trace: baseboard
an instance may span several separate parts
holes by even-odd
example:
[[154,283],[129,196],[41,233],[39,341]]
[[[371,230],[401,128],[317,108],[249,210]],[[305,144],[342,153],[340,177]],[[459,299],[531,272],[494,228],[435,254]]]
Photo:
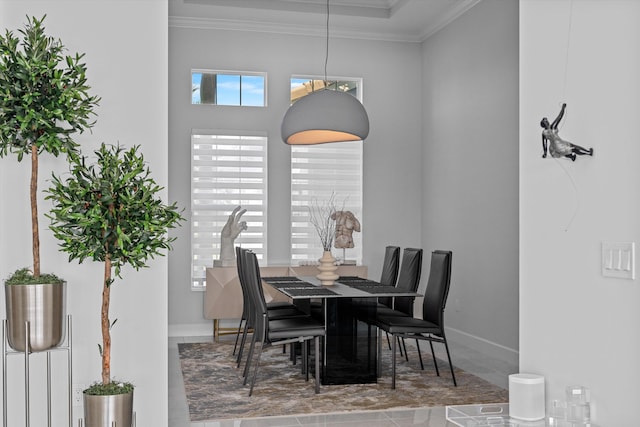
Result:
[[447,339],[451,342],[455,342],[482,353],[490,357],[504,361],[517,367],[519,363],[519,353],[518,351],[474,335],[452,328],[446,328]]
[[205,323],[183,324],[177,324],[169,325],[168,330],[169,337],[180,337],[203,336],[209,336],[213,334],[213,321],[208,321]]

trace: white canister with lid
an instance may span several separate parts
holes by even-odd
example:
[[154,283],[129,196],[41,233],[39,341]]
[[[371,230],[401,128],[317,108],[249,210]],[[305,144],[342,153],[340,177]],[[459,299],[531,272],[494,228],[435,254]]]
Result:
[[545,386],[544,377],[540,375],[523,373],[509,375],[509,415],[513,418],[528,421],[535,421],[545,419]]

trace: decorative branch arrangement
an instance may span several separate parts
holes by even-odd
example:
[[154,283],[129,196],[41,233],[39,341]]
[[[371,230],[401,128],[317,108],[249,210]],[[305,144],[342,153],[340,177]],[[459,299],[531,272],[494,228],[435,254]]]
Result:
[[334,215],[337,210],[335,200],[335,193],[332,193],[329,199],[325,202],[321,203],[316,199],[314,198],[309,206],[308,206],[310,222],[315,228],[318,235],[321,241],[324,251],[330,251],[335,237],[336,224]]

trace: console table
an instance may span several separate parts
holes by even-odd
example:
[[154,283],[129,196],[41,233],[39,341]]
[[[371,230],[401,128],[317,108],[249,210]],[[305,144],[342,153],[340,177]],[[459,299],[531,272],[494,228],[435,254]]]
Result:
[[[204,302],[204,317],[213,321],[213,334],[215,338],[223,334],[236,333],[237,328],[231,328],[221,329],[219,325],[219,319],[241,319],[243,304],[242,292],[237,274],[237,267],[214,267],[206,269],[206,286]],[[317,266],[264,266],[259,269],[262,277],[293,276],[313,276],[319,273]],[[367,278],[367,267],[354,265],[340,265],[335,273],[341,276],[355,276]],[[287,297],[270,286],[263,286],[264,291],[267,302],[274,301],[288,301]]]

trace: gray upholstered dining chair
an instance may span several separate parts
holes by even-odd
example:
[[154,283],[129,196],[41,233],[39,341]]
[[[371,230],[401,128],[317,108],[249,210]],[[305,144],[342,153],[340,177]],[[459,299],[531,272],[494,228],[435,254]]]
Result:
[[270,346],[302,342],[302,369],[308,381],[309,375],[309,341],[314,339],[315,361],[315,392],[319,394],[320,386],[320,338],[325,336],[325,325],[308,315],[275,319],[271,318],[267,306],[262,289],[261,278],[256,256],[252,251],[245,252],[244,272],[250,299],[250,309],[254,311],[251,315],[254,322],[254,330],[245,368],[247,375],[244,379],[246,383],[256,345],[259,341],[260,345],[255,362],[254,371],[248,396],[252,395],[258,372],[261,354],[264,349]]
[[[419,286],[421,275],[423,253],[423,249],[409,248],[404,248],[403,253],[402,260],[397,281],[396,288],[411,292],[416,292]],[[393,308],[379,308],[378,315],[408,315],[413,316],[413,310],[415,299],[413,296],[399,296],[393,298]]]
[[[415,318],[411,315],[406,315],[377,316],[376,325],[379,329],[379,341],[383,330],[392,335],[393,346],[392,351],[392,388],[395,388],[396,368],[396,337],[416,339],[417,348],[420,359],[421,369],[424,369],[418,340],[425,340],[429,342],[437,375],[440,375],[433,347],[433,342],[444,343],[454,385],[458,386],[456,380],[449,349],[445,334],[444,323],[444,312],[450,286],[452,251],[437,250],[432,253],[429,277],[422,307],[422,319]],[[377,343],[380,350],[381,344]]]
[[[246,341],[246,338],[250,328],[253,328],[253,320],[251,306],[251,301],[249,298],[248,282],[246,276],[246,254],[247,250],[240,247],[235,247],[238,277],[240,284],[243,297],[243,309],[234,346],[233,354],[236,355],[236,348],[240,339],[240,345],[236,357],[237,367],[241,365],[243,353]],[[273,302],[267,304],[267,309],[270,315],[270,318],[275,319],[306,315],[294,305],[287,302]],[[246,369],[244,375],[246,377]],[[244,323],[244,328],[241,327]]]
[[[396,286],[400,261],[400,247],[390,245],[385,247],[382,270],[379,283],[386,285]],[[377,301],[378,303],[377,308],[393,308],[393,297],[378,297]],[[369,323],[368,327],[371,328],[372,322],[368,321],[365,318],[365,322]],[[391,345],[387,334],[387,340],[389,348],[391,350]]]
[[[381,284],[396,286],[400,261],[400,247],[396,246],[387,246],[385,249],[383,264],[380,280]],[[392,297],[381,297],[377,299],[379,303],[387,307],[391,308],[393,302]]]
[[[417,292],[420,283],[423,254],[423,249],[411,248],[404,248],[399,274],[396,285],[397,288],[410,292]],[[415,297],[393,297],[392,307],[380,305],[377,308],[376,317],[371,323],[376,325],[377,321],[377,317],[384,316],[405,316],[403,315],[413,316]],[[402,340],[401,355],[404,348],[405,357],[408,361],[408,356],[405,343]]]

